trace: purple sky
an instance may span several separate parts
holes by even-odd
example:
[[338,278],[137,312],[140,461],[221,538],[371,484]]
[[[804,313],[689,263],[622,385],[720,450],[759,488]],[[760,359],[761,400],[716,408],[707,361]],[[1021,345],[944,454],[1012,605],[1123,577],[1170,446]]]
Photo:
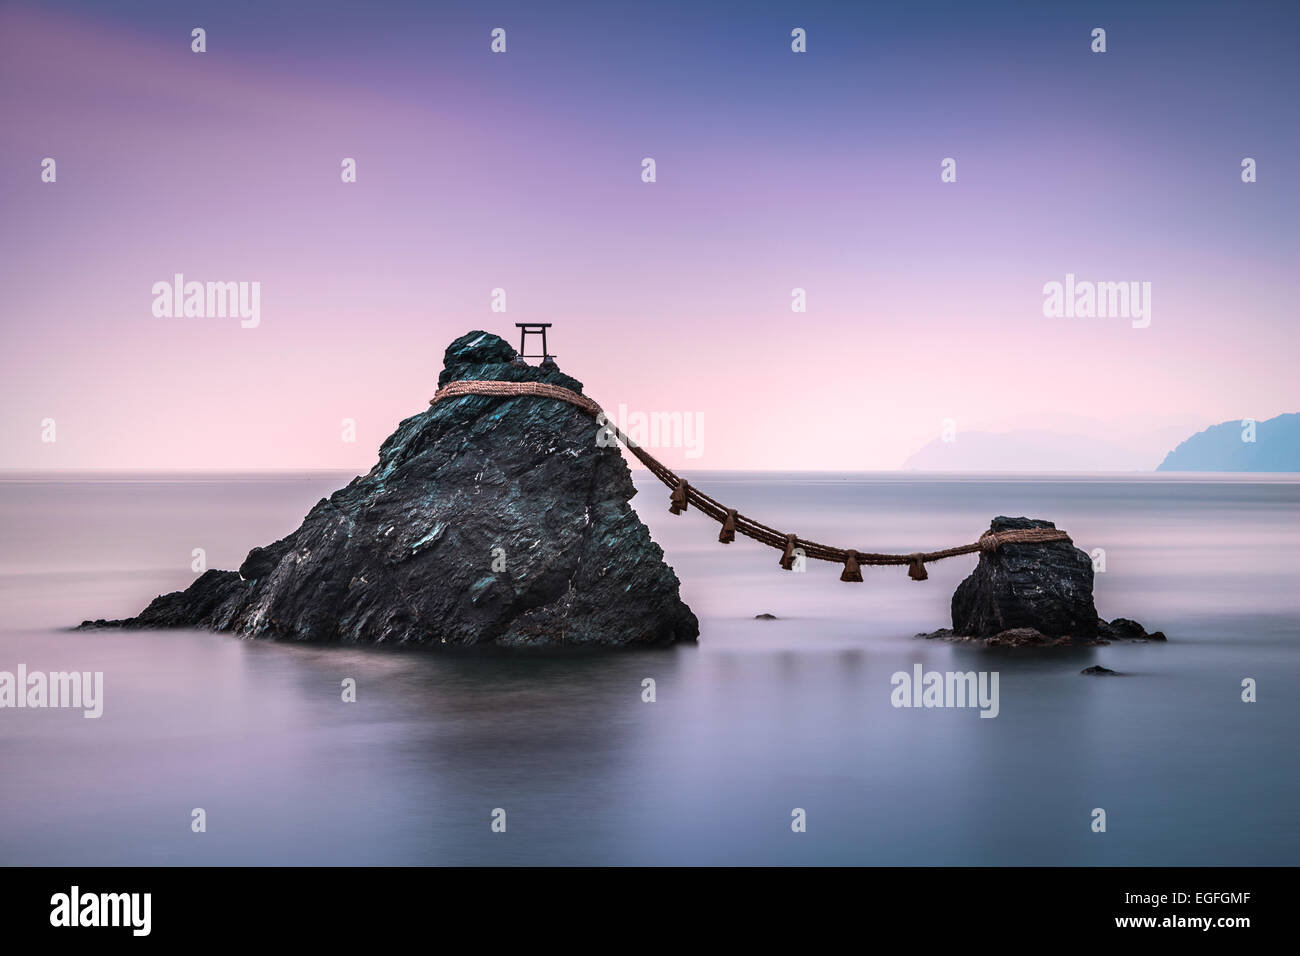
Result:
[[[867,13],[824,4],[627,7],[511,5],[310,5],[295,14],[257,4],[142,4],[125,15],[91,5],[6,3],[0,10],[0,284],[7,298],[0,350],[0,469],[368,469],[384,436],[432,396],[446,343],[473,328],[515,337],[515,321],[553,321],[551,350],[606,408],[695,413],[706,421],[701,457],[663,450],[666,463],[700,468],[891,469],[938,434],[946,417],[961,430],[1027,428],[1130,436],[1300,410],[1296,377],[1298,252],[1295,12],[1261,5],[1252,17],[1187,3],[1178,16],[1096,4],[1037,13],[1024,5],[898,7]],[[243,330],[237,318],[154,318],[151,285],[179,271],[188,279],[261,282],[261,326]],[[1152,324],[1140,330],[1123,318],[1045,319],[1042,286],[1069,273],[1085,279],[1152,283]],[[1108,53],[1089,52],[1092,27],[1108,28]],[[790,52],[791,27],[808,29],[808,54]],[[489,52],[489,30],[507,28],[508,53]],[[358,183],[340,183],[341,158],[357,158]],[[190,52],[191,27],[208,30],[208,53]],[[489,311],[492,288],[507,289],[508,314]],[[790,312],[791,288],[807,289],[808,313]],[[1241,183],[1240,161],[1257,159],[1259,182]],[[940,183],[942,158],[956,158],[958,182]],[[41,159],[56,158],[57,183],[41,183]],[[656,158],[658,182],[641,182],[642,157]],[[341,441],[340,419],[357,420],[357,442]],[[41,442],[45,418],[56,420],[57,442]]]

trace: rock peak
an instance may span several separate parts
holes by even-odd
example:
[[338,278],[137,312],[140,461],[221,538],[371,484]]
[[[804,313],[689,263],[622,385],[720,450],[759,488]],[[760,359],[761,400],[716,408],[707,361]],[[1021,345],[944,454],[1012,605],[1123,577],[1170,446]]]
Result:
[[583,386],[581,382],[562,372],[552,358],[533,367],[523,360],[515,349],[499,336],[477,329],[459,337],[448,346],[444,354],[444,366],[436,383],[441,387],[452,381],[471,380],[522,381],[540,382],[560,386],[581,393]]

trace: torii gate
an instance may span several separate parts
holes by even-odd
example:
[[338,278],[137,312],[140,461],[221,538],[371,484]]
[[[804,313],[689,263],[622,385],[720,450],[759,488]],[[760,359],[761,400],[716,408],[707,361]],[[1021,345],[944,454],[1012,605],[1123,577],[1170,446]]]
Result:
[[[520,346],[519,353],[521,358],[540,358],[544,361],[555,358],[548,353],[546,343],[546,329],[551,327],[552,323],[515,323],[520,330]],[[525,347],[526,337],[531,334],[540,335],[542,340],[542,355],[525,355]]]

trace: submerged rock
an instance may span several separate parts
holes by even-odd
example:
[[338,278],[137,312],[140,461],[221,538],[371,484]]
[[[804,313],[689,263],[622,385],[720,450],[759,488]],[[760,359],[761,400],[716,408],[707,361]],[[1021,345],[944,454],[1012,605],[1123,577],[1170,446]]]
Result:
[[1056,643],[1055,639],[1048,636],[1035,628],[1025,627],[1006,630],[986,638],[987,646],[1009,646],[1013,647],[1034,646],[1042,646]]
[[1085,668],[1079,672],[1082,675],[1095,676],[1123,676],[1115,671],[1099,665],[1095,665]]
[[[207,628],[249,636],[299,641],[422,644],[575,645],[661,645],[697,639],[699,622],[679,597],[679,581],[629,503],[636,490],[619,449],[596,444],[597,425],[586,413],[562,401],[533,397],[462,396],[441,402],[402,422],[383,444],[375,468],[314,506],[297,530],[281,540],[251,550],[238,572],[209,570],[185,590],[156,598],[139,616],[128,620],[85,622],[82,627]],[[496,335],[473,331],[449,345],[438,384],[467,379],[545,382],[581,392],[582,385],[549,361],[537,368],[520,362],[514,349]]]
[[777,616],[773,615],[774,614],[764,612],[759,614],[755,615],[755,620],[778,620]]
[[1144,641],[1167,641],[1166,635],[1160,631],[1149,633],[1138,622],[1124,618],[1117,618],[1109,622],[1098,621],[1098,636],[1108,641],[1113,640]]

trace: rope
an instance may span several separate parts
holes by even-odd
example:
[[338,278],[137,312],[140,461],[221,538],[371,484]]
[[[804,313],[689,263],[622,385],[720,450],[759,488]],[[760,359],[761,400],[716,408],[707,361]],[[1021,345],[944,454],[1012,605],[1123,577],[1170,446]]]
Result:
[[529,396],[556,399],[579,408],[605,426],[655,477],[672,490],[669,510],[676,515],[692,506],[724,526],[718,540],[728,543],[738,533],[782,552],[781,567],[791,570],[796,548],[810,558],[845,565],[841,581],[862,581],[859,566],[907,565],[912,580],[927,580],[925,564],[967,554],[995,551],[1004,544],[1037,544],[1072,540],[1066,532],[1056,529],[1039,528],[986,532],[974,543],[935,551],[904,554],[878,553],[836,548],[767,526],[724,505],[681,478],[638,445],[611,422],[596,402],[570,389],[542,383],[475,380],[453,381],[439,389],[430,401],[431,406],[444,400],[467,396],[506,398]]

